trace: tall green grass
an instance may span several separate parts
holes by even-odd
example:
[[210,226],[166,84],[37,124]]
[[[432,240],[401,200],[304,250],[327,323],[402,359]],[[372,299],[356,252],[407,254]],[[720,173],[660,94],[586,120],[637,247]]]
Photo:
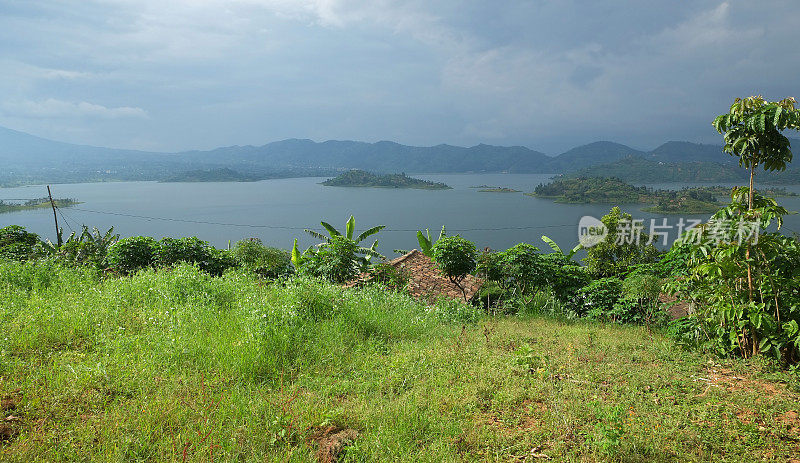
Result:
[[[126,278],[104,278],[90,270],[64,268],[50,261],[0,264],[0,398],[17,397],[14,424],[20,435],[0,445],[0,461],[189,461],[314,461],[313,435],[328,426],[356,429],[360,434],[346,452],[343,461],[530,461],[532,454],[547,454],[555,461],[784,461],[800,452],[796,433],[784,420],[797,410],[797,381],[775,372],[786,385],[767,381],[770,376],[741,361],[722,361],[679,349],[671,340],[644,328],[579,321],[566,323],[559,315],[564,309],[546,295],[532,299],[515,317],[486,317],[471,307],[445,300],[430,307],[377,286],[348,290],[313,279],[299,278],[269,283],[239,271],[214,278],[187,264],[170,270],[146,270]],[[730,382],[708,383],[723,368],[729,369]]]

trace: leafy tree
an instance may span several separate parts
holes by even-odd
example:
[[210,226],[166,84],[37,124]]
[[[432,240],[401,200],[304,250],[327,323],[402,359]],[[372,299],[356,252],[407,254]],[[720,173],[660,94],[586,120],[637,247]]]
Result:
[[467,275],[474,271],[476,267],[477,250],[474,243],[463,238],[458,235],[440,238],[432,248],[433,259],[437,264],[442,273],[454,284],[460,289],[463,295],[465,302],[467,301],[466,290],[462,284]]
[[686,271],[683,277],[669,279],[666,288],[683,299],[694,303],[697,311],[678,326],[678,337],[693,344],[724,355],[735,354],[749,357],[763,352],[792,364],[800,361],[800,275],[800,246],[797,240],[778,233],[760,233],[755,241],[747,229],[765,230],[773,221],[780,227],[786,211],[773,199],[757,194],[751,196],[748,187],[734,188],[730,205],[716,213],[709,222],[699,228],[697,242],[682,250]]
[[583,259],[590,274],[600,278],[617,276],[621,277],[628,273],[635,265],[656,262],[661,254],[656,247],[648,243],[650,236],[638,229],[630,214],[622,212],[618,207],[614,207],[610,212],[601,219],[608,231],[606,238],[601,242],[589,248],[587,257]]
[[[795,107],[796,100],[790,97],[776,102],[767,101],[761,96],[753,96],[735,100],[728,113],[716,117],[712,123],[719,133],[723,133],[725,144],[723,151],[739,157],[739,164],[750,171],[748,195],[748,210],[753,211],[755,191],[754,178],[756,169],[761,166],[767,171],[784,170],[793,157],[788,138],[781,133],[786,130],[800,130],[800,112]],[[750,258],[751,246],[748,245],[745,255],[747,268],[749,300],[753,300],[754,285]]]
[[788,98],[775,102],[766,101],[762,96],[752,96],[747,98],[735,100],[728,113],[717,116],[712,124],[719,133],[724,134],[724,151],[739,158],[739,165],[750,170],[748,208],[753,210],[754,178],[756,169],[760,166],[766,171],[785,170],[787,165],[792,159],[789,139],[781,133],[786,130],[800,130],[800,111],[795,108],[795,98]]

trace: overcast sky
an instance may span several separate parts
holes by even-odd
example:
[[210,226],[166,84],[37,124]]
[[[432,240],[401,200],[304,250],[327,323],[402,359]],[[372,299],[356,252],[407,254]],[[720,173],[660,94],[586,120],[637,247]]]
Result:
[[476,144],[523,145],[552,154],[593,140],[614,140],[648,150],[667,140],[720,141],[709,122],[737,97],[760,93],[771,99],[800,95],[800,3],[795,0],[724,1],[574,0],[409,0],[0,0],[0,125],[57,140],[104,146],[169,151],[264,143],[287,138],[385,140],[418,145],[446,143],[469,146]]

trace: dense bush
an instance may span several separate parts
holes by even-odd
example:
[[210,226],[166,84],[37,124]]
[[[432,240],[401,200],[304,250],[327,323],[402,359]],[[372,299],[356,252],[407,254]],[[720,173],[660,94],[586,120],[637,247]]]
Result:
[[109,248],[107,255],[107,261],[109,268],[123,274],[131,274],[154,265],[159,245],[157,241],[150,237],[138,236],[121,239]]
[[560,253],[540,254],[538,249],[530,244],[521,243],[503,252],[484,251],[479,257],[477,270],[480,276],[489,282],[489,287],[482,296],[492,295],[493,300],[520,298],[527,299],[541,291],[548,291],[555,297],[562,301],[570,301],[578,290],[590,281],[590,277],[582,267],[567,256]]
[[410,277],[407,272],[387,263],[381,263],[373,266],[368,270],[370,274],[370,280],[376,282],[380,283],[387,287],[396,291],[401,291],[406,290],[410,279]]
[[582,316],[585,315],[591,318],[598,319],[612,319],[611,313],[622,293],[622,280],[615,277],[608,277],[595,280],[577,291],[574,301],[574,308],[577,314]]
[[112,245],[118,241],[119,235],[113,233],[113,227],[109,229],[106,233],[101,233],[96,227],[90,232],[87,226],[83,226],[80,234],[73,232],[63,244],[60,248],[52,245],[46,247],[55,255],[56,259],[72,266],[82,266],[87,265],[92,266],[97,269],[102,269],[106,267],[106,261],[108,250]]
[[352,279],[360,272],[366,269],[366,259],[357,255],[358,247],[356,242],[342,236],[334,235],[326,242],[320,245],[318,249],[310,249],[305,252],[300,260],[298,272],[302,274],[323,278],[333,283],[343,283]]
[[584,260],[588,272],[597,278],[610,277],[623,277],[637,265],[657,262],[661,254],[655,246],[648,244],[649,236],[641,231],[635,231],[636,227],[630,214],[622,212],[618,207],[614,207],[610,212],[601,219],[608,232],[604,240],[588,249],[588,255]]
[[172,267],[179,263],[195,263],[201,268],[207,267],[206,263],[210,257],[209,244],[205,241],[201,240],[196,237],[191,237],[173,238],[165,237],[160,240],[156,249],[154,264],[158,267]]
[[37,235],[26,231],[24,227],[15,225],[11,225],[0,229],[0,258],[22,261],[30,259],[36,256],[36,247],[42,243]]
[[293,270],[289,255],[286,251],[271,247],[264,246],[259,238],[251,238],[237,242],[231,253],[238,265],[255,274],[263,278],[274,279],[291,274]]

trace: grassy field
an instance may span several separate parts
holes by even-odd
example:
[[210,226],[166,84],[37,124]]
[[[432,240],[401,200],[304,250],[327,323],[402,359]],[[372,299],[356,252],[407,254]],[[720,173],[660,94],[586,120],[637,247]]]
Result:
[[483,317],[459,303],[441,303],[430,309],[404,296],[375,288],[348,290],[302,278],[283,284],[266,284],[240,272],[213,279],[191,267],[140,273],[132,278],[100,280],[91,273],[44,264],[0,264],[0,400],[0,461],[311,461],[332,457],[345,461],[790,461],[800,457],[800,399],[797,376],[775,371],[770,364],[717,359],[685,351],[661,334],[643,328],[573,322],[543,317]]

